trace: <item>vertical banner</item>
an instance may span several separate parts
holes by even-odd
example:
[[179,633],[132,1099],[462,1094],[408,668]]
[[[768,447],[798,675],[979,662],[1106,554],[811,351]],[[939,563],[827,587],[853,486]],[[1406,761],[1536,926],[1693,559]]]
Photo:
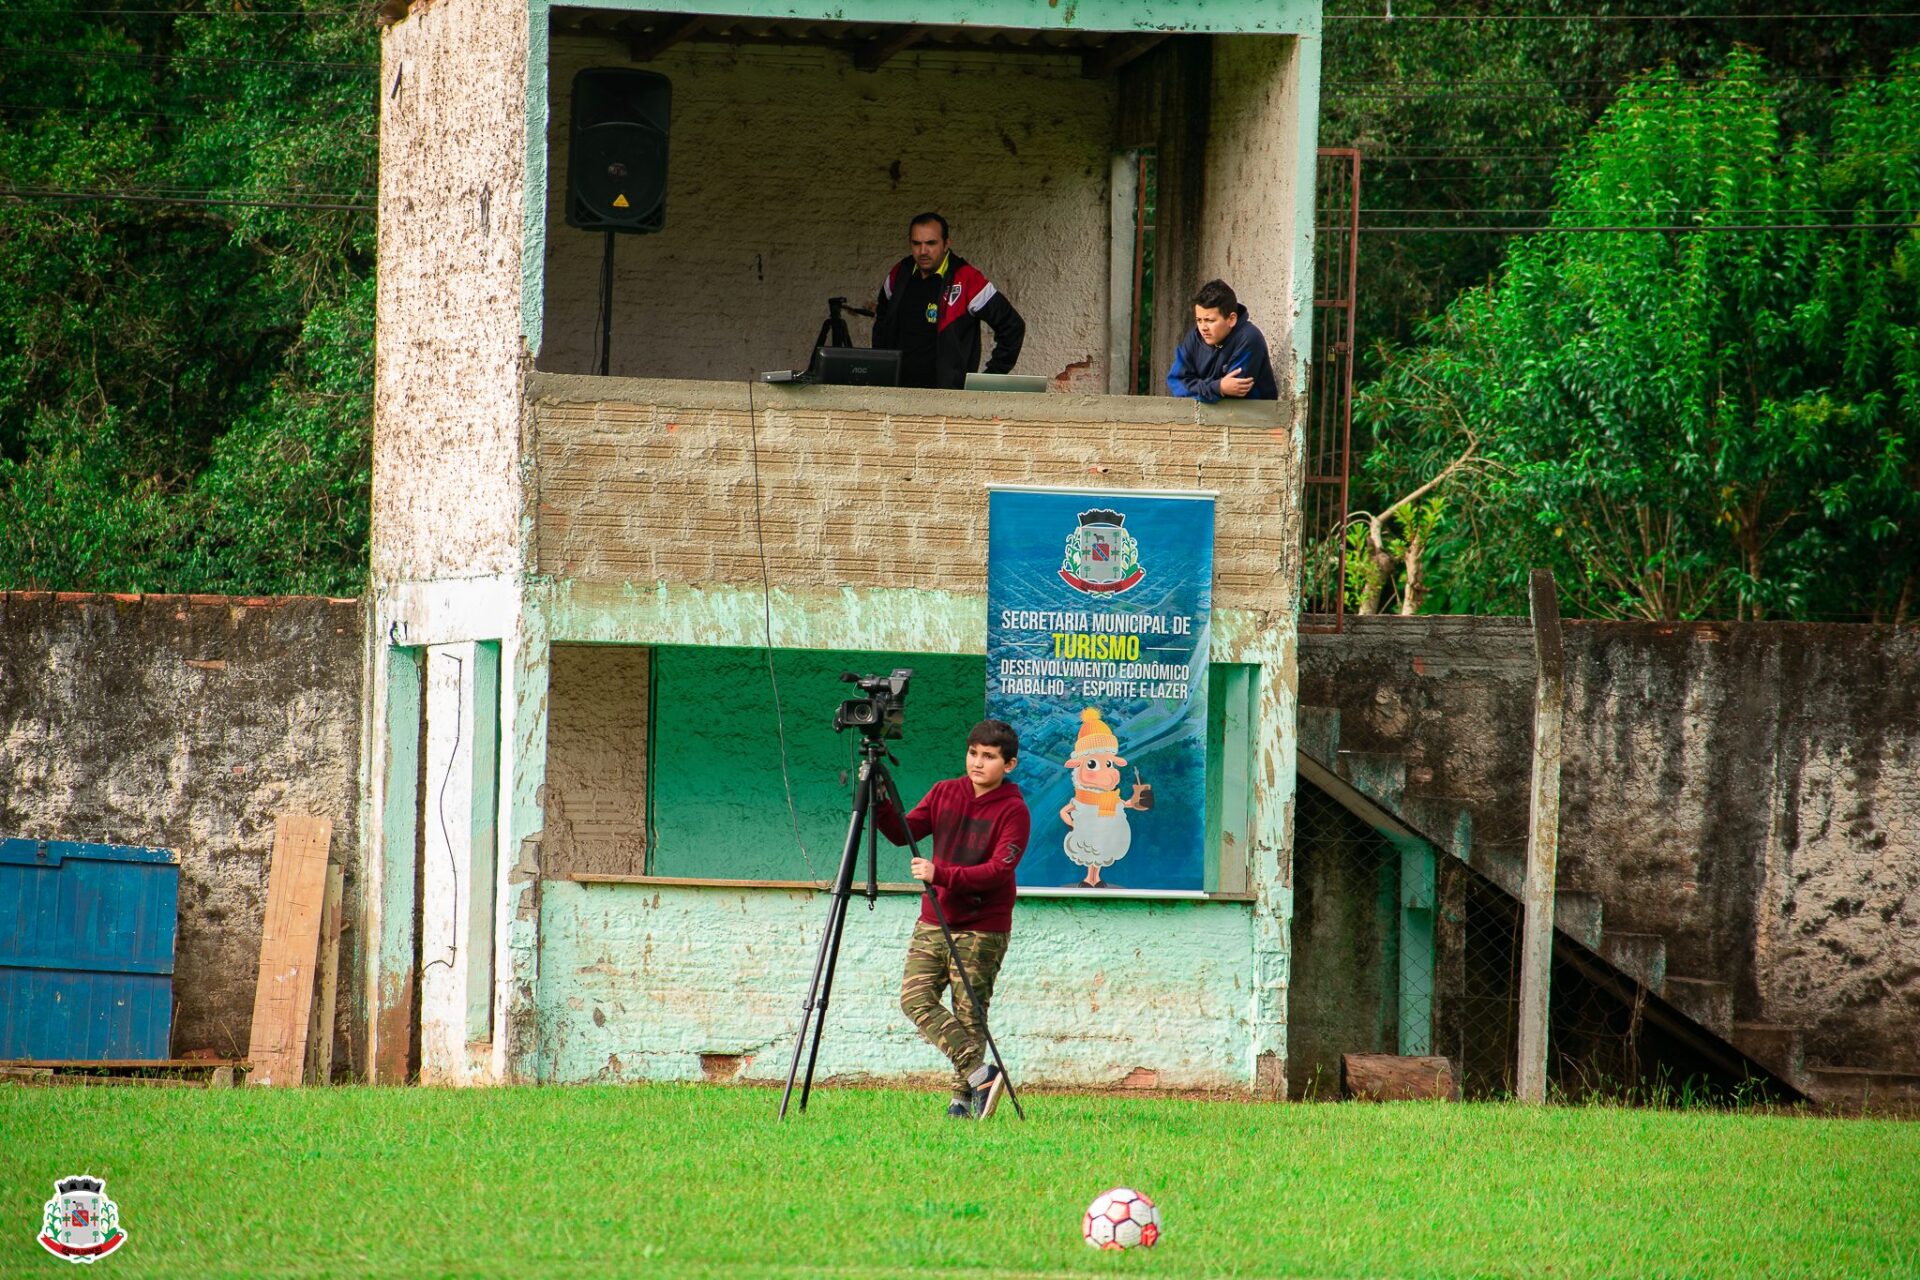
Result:
[[1013,724],[1022,742],[1017,774],[1032,813],[1032,836],[1017,879],[1026,890],[1197,892],[1205,890],[1208,652],[1213,560],[1213,493],[1089,491],[992,486],[989,491],[987,715]]

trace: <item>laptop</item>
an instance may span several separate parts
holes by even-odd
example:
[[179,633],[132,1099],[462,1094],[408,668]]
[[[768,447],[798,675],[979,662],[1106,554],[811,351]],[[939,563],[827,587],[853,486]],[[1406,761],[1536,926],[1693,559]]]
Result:
[[964,389],[968,391],[997,392],[1044,393],[1047,389],[1049,379],[1043,375],[970,373],[965,376]]

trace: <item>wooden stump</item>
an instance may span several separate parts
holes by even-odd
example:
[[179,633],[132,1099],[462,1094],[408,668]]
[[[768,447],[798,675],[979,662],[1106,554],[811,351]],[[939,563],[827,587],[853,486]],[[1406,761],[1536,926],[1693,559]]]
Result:
[[1347,1054],[1342,1056],[1342,1095],[1350,1099],[1376,1101],[1418,1100],[1423,1101],[1459,1101],[1458,1084],[1448,1059],[1441,1056],[1403,1056],[1384,1054]]

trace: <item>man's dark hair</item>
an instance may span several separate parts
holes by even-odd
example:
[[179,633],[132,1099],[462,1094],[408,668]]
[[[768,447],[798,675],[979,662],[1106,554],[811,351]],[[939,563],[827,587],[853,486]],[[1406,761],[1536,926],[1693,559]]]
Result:
[[909,233],[918,226],[930,223],[937,223],[940,228],[942,240],[950,239],[949,225],[945,217],[935,211],[927,211],[914,216],[909,222]]
[[1192,304],[1197,307],[1218,310],[1223,316],[1232,314],[1237,311],[1238,303],[1234,290],[1222,280],[1216,278],[1203,285],[1193,297]]
[[1017,759],[1019,748],[1019,740],[1017,732],[1011,725],[1003,721],[989,719],[977,723],[970,732],[967,741],[968,746],[990,746],[998,749],[1003,760],[1010,763]]

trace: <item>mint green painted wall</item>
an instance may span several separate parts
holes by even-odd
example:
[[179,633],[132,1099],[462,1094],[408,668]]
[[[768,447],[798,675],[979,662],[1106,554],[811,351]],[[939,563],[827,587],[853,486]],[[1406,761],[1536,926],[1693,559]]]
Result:
[[[816,891],[553,882],[547,884],[542,903],[542,969],[554,987],[543,995],[537,1059],[542,1080],[563,1082],[703,1079],[702,1054],[742,1055],[741,1080],[783,1080],[829,900]],[[1253,994],[1246,983],[1252,938],[1251,905],[1237,902],[1023,899],[1015,910],[1012,941],[991,1011],[996,1038],[1015,1078],[1034,1085],[1113,1086],[1142,1068],[1160,1088],[1246,1088],[1253,1082]],[[898,1010],[899,980],[918,897],[886,893],[871,913],[857,900],[849,911],[816,1078],[924,1080],[930,1089],[944,1089],[944,1061]],[[768,1092],[769,1120],[778,1095]]]
[[[967,733],[984,714],[983,657],[775,649],[774,660],[785,731],[786,779],[782,776],[781,737],[764,649],[665,646],[654,649],[652,757],[649,764],[653,876],[736,879],[828,879],[836,870],[848,826],[856,735],[832,731],[833,712],[854,689],[838,679],[840,672],[885,673],[898,663],[913,668],[904,737],[892,743],[895,776],[906,803],[914,804],[936,781],[961,774]],[[1241,715],[1231,751],[1227,745],[1228,685],[1234,684],[1243,703],[1255,667],[1214,663],[1207,786],[1209,858],[1206,889],[1243,891],[1245,852],[1249,842],[1247,724]],[[905,880],[905,853],[882,840],[879,867],[881,880]],[[1243,866],[1222,879],[1219,856],[1224,834]],[[788,810],[786,780],[792,785],[793,810]],[[1222,776],[1222,760],[1234,767],[1232,777]],[[795,816],[805,853],[795,840]]]
[[[966,734],[984,714],[984,661],[981,657],[779,649],[773,650],[794,808],[790,815],[782,773],[781,740],[765,649],[664,646],[654,651],[651,795],[654,850],[649,872],[659,876],[774,879],[824,879],[833,876],[844,844],[851,804],[852,754],[859,734],[832,730],[834,711],[856,689],[838,679],[842,671],[881,675],[899,664],[913,668],[904,736],[890,745],[899,761],[893,773],[909,806],[937,781],[962,773]],[[880,879],[906,880],[906,854],[881,840]],[[807,853],[795,845],[794,813]]]

